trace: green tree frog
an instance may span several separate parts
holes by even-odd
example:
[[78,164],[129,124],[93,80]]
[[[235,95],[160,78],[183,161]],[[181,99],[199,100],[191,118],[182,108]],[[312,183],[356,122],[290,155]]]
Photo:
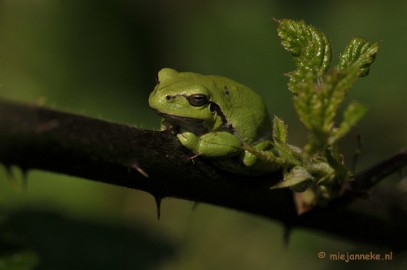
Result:
[[251,152],[245,149],[245,145],[257,150],[271,150],[272,125],[265,106],[260,96],[249,88],[243,85],[225,77],[205,75],[189,72],[181,72],[168,68],[164,68],[158,72],[158,84],[148,98],[150,107],[163,117],[161,128],[163,130],[170,128],[175,131],[181,144],[187,148],[197,156],[213,159],[217,164],[227,170],[239,173],[250,174],[260,174],[277,169],[270,164],[261,160]]

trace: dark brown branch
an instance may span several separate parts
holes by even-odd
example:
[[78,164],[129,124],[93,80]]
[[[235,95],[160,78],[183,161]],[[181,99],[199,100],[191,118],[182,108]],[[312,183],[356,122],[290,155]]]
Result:
[[[404,231],[407,224],[407,212],[400,205],[405,206],[405,200],[391,196],[372,197],[372,199],[380,198],[384,216],[397,211],[396,218],[386,218],[375,213],[376,209],[371,202],[346,195],[325,208],[312,210],[308,213],[298,217],[293,203],[291,192],[286,189],[270,191],[269,186],[281,177],[279,174],[269,175],[259,178],[247,178],[223,172],[204,159],[198,158],[191,160],[191,154],[179,144],[178,140],[169,132],[157,132],[139,129],[68,113],[64,113],[36,106],[0,101],[0,162],[6,166],[17,165],[24,170],[33,169],[47,170],[141,190],[148,192],[157,198],[172,197],[213,204],[260,215],[277,220],[289,227],[304,227],[356,240],[396,247],[406,247],[407,237]],[[374,175],[364,173],[356,177],[355,184],[359,181],[365,182],[376,175],[383,176],[385,172],[393,163],[385,165],[380,164],[370,170]],[[403,157],[393,161],[399,164],[398,168],[406,165],[405,151]]]
[[356,192],[363,192],[368,190],[378,183],[380,181],[389,175],[397,171],[401,171],[401,170],[407,163],[407,148],[402,150],[397,154],[390,158],[381,162],[375,166],[364,171],[358,174],[356,179],[351,183],[351,189]]

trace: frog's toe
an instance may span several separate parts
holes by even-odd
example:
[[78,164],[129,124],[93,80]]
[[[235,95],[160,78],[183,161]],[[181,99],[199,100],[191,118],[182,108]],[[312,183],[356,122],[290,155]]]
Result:
[[194,134],[189,132],[185,132],[177,135],[178,140],[179,140],[182,145],[190,150],[194,153],[198,153],[197,148],[199,148],[199,143],[200,139]]

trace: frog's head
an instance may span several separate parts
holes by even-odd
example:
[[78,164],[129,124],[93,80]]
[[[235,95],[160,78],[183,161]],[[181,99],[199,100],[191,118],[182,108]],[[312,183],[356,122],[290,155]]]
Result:
[[150,95],[148,104],[169,122],[175,125],[180,126],[191,131],[196,132],[198,129],[203,132],[202,128],[209,130],[221,120],[215,115],[218,111],[217,104],[213,102],[212,90],[215,86],[212,81],[208,76],[187,72],[178,72],[172,69],[164,68],[158,74],[158,84]]

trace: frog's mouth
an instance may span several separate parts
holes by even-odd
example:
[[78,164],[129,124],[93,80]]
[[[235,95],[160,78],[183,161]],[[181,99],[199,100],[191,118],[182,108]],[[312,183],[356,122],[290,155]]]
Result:
[[208,128],[204,126],[204,120],[197,119],[185,117],[171,115],[163,113],[157,111],[158,114],[162,117],[168,122],[175,128],[182,128],[191,132],[199,136],[205,134],[209,132]]

